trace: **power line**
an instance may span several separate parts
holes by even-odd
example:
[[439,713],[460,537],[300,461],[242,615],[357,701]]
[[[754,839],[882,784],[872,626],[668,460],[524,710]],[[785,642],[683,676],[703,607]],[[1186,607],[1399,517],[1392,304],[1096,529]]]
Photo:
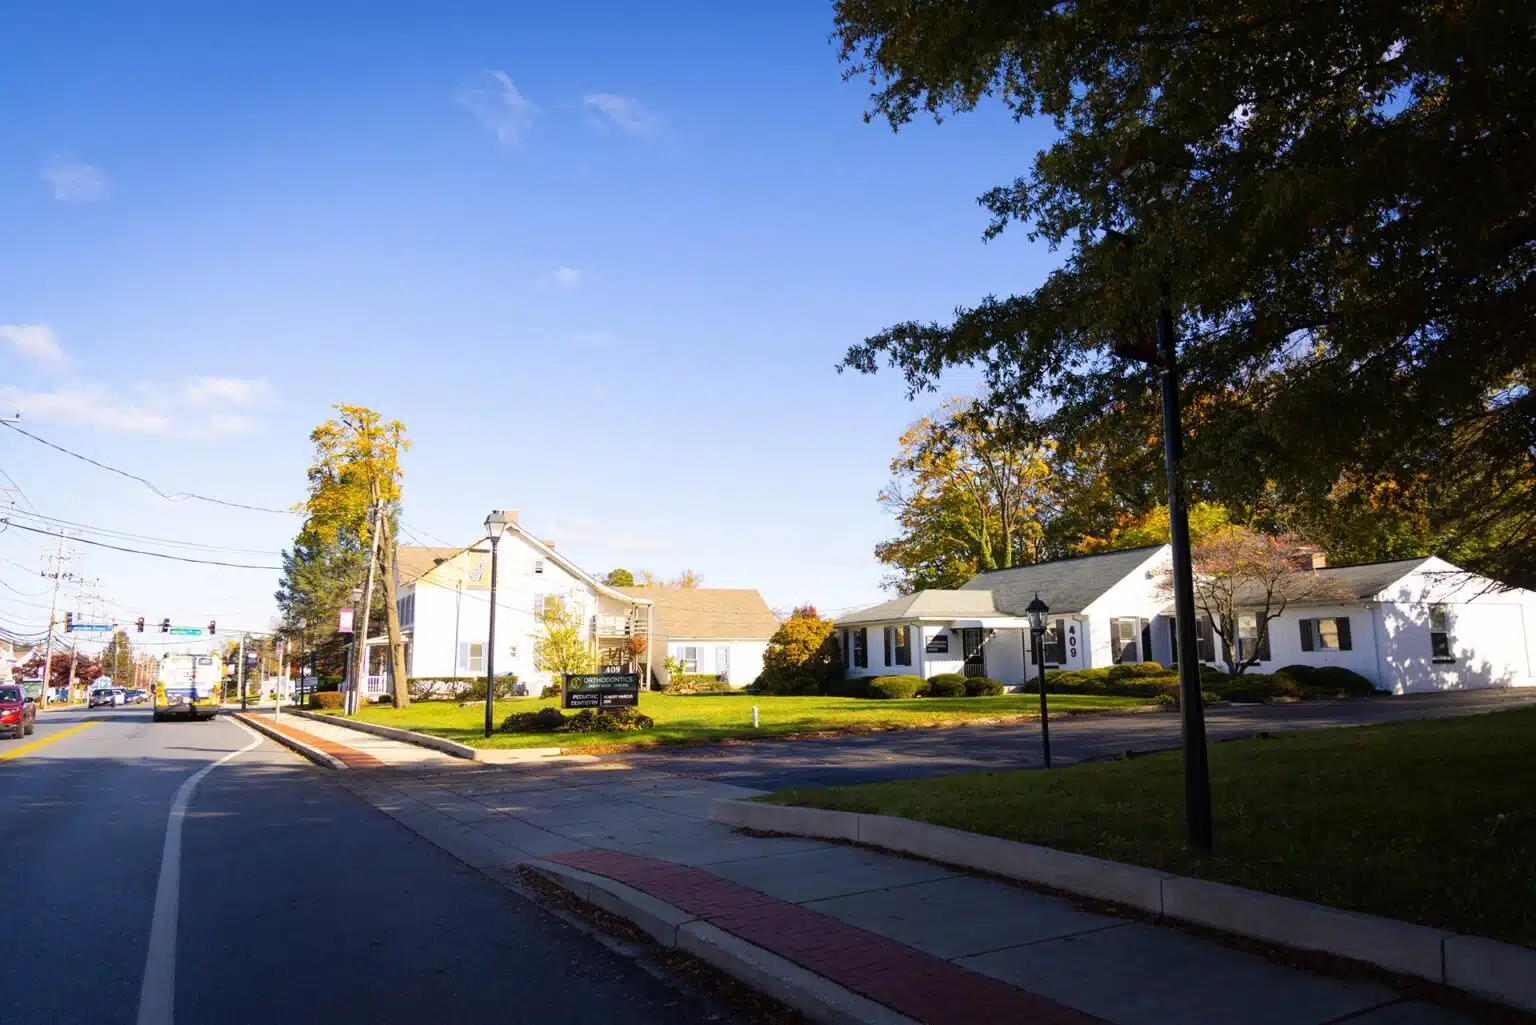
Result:
[[148,479],[88,457],[30,433],[12,423],[0,421],[13,430],[45,446],[102,469],[142,484],[163,499],[175,503],[191,499],[231,508],[286,515],[296,515],[294,510],[261,506],[220,499],[195,493],[183,492],[167,493]]
[[240,548],[161,538],[93,526],[33,512],[21,512],[16,515],[28,516],[52,525],[71,528],[97,534],[115,539],[135,541],[197,550],[273,556],[281,554],[273,550]]
[[6,479],[26,504],[35,511],[36,507],[17,482],[2,468],[0,468],[0,475]]
[[12,522],[8,519],[0,519],[0,522],[29,532],[54,537],[67,538],[78,542],[122,552],[160,558],[173,561],[226,567],[280,572],[283,567],[265,565],[241,564],[217,560],[199,559],[159,552],[148,551],[115,545],[78,536],[49,531]]

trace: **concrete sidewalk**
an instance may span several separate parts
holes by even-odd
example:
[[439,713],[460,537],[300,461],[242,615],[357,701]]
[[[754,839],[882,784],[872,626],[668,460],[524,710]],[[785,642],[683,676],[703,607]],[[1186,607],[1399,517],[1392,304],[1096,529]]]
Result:
[[941,1023],[978,1020],[960,1012],[986,1005],[988,1021],[1111,1022],[1115,1025],[1323,1025],[1347,1020],[1355,1025],[1453,1025],[1476,1019],[1409,999],[1382,982],[1341,978],[1295,969],[1181,931],[1082,909],[1061,898],[862,848],[799,838],[749,836],[708,820],[711,801],[755,795],[746,788],[633,767],[617,761],[563,763],[556,759],[528,768],[468,762],[336,727],[302,721],[302,728],[371,752],[385,767],[337,774],[336,782],[485,874],[515,883],[520,865],[555,862],[649,895],[681,920],[772,954],[879,1008],[884,1020]]

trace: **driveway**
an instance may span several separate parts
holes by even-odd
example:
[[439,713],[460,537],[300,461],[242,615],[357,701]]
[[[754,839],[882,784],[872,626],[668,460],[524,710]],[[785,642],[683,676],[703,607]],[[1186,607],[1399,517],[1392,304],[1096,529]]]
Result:
[[[930,777],[964,772],[1030,768],[1041,766],[1040,733],[1038,722],[869,734],[839,738],[727,744],[623,755],[623,761],[640,767],[763,790],[844,785]],[[1207,709],[1207,734],[1211,740],[1251,735],[1256,732],[1326,728],[1476,714],[1536,703],[1536,688],[1273,705],[1234,705]],[[1128,750],[1147,751],[1179,746],[1180,718],[1175,711],[1056,718],[1049,723],[1054,766],[1115,756]]]

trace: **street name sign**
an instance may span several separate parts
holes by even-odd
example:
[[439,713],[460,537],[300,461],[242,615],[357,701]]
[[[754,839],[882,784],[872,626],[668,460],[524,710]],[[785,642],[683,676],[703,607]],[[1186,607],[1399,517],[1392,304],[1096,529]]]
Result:
[[72,631],[90,631],[107,632],[112,630],[112,624],[82,623],[77,622],[72,625]]
[[603,674],[565,675],[562,690],[562,707],[567,709],[633,707],[638,705],[639,682],[640,678],[638,673],[607,673]]
[[170,630],[170,634],[181,636],[201,636],[204,632],[202,628],[184,627],[174,627]]

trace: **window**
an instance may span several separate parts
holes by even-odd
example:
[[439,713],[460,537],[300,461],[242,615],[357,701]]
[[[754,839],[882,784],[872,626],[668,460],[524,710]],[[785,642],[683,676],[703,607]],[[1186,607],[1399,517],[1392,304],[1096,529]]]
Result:
[[699,650],[698,646],[682,646],[677,649],[676,658],[683,664],[683,672],[693,674],[698,672]]
[[545,569],[545,561],[541,558],[535,560],[534,569],[534,574],[543,574]]
[[715,647],[714,668],[715,673],[723,679],[727,678],[729,673],[730,651],[729,647],[723,646]]
[[1306,619],[1300,620],[1300,638],[1302,651],[1347,651],[1352,649],[1351,629],[1348,617]]
[[459,667],[460,672],[481,673],[485,672],[484,657],[484,644],[480,642],[460,642]]
[[885,665],[890,666],[904,665],[908,667],[912,664],[908,630],[906,626],[884,628]]
[[1242,614],[1238,616],[1239,661],[1247,663],[1255,659],[1267,662],[1270,658],[1267,629],[1260,638],[1258,619],[1256,615]]
[[1110,621],[1111,631],[1112,660],[1116,664],[1141,662],[1139,641],[1140,621],[1134,618],[1115,618]]
[[1429,609],[1429,624],[1431,644],[1432,662],[1451,662],[1456,661],[1451,646],[1451,619],[1448,607],[1444,605],[1432,605]]
[[[1195,622],[1196,631],[1196,647],[1200,662],[1215,662],[1214,637],[1214,628],[1209,616],[1197,615]],[[1178,641],[1177,622],[1175,618],[1169,618],[1170,649],[1173,665],[1178,665]]]
[[1048,628],[1043,639],[1045,665],[1050,666],[1056,666],[1065,665],[1067,661],[1067,651],[1065,621],[1057,618]]
[[414,592],[400,597],[397,602],[398,615],[401,627],[408,627],[414,624]]
[[853,631],[853,665],[858,668],[868,668],[868,645],[867,628],[859,628]]

